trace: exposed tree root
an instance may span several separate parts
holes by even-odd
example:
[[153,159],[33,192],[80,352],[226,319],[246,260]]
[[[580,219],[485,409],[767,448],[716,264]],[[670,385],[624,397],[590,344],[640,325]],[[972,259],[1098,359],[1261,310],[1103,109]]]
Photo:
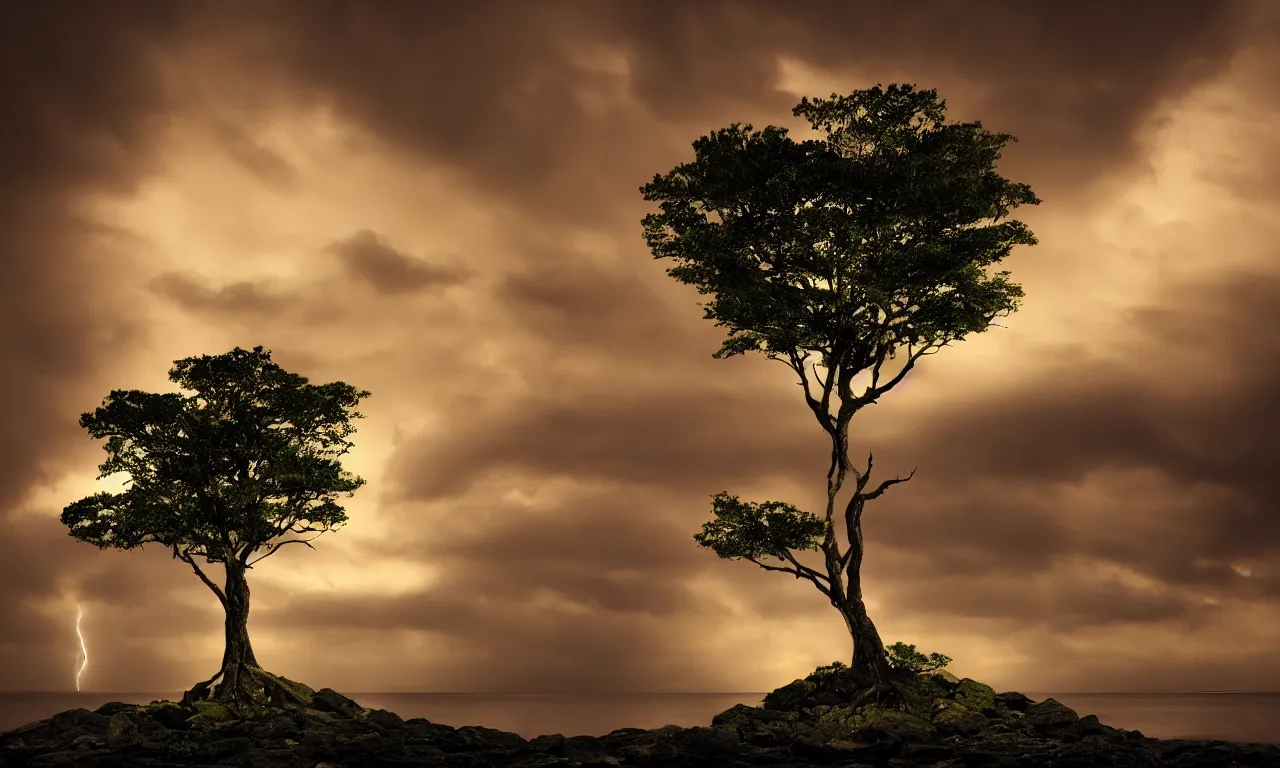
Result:
[[201,701],[208,700],[211,695],[211,687],[215,681],[223,675],[223,671],[219,670],[214,676],[207,680],[196,684],[189,690],[184,692],[182,700],[182,704],[191,704],[197,701]]
[[[307,686],[270,673],[256,666],[242,665],[232,668],[230,675],[225,668],[210,679],[197,684],[183,694],[183,702],[212,701],[225,705],[232,711],[245,711],[259,707],[278,709],[297,709],[309,707],[314,692]],[[219,677],[223,678],[220,684],[212,686]]]
[[860,691],[852,703],[855,708],[869,704],[876,704],[886,708],[897,708],[902,704],[903,698],[902,693],[898,687],[888,682],[880,682]]

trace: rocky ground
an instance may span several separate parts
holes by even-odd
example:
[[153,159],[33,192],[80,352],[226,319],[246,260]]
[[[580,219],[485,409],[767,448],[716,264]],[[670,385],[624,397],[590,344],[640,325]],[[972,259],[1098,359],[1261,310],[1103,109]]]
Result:
[[93,712],[78,708],[0,735],[0,765],[7,767],[78,768],[189,766],[239,766],[267,768],[359,768],[437,766],[447,768],[632,766],[682,768],[686,766],[890,767],[1041,766],[1091,768],[1095,766],[1280,767],[1280,746],[1150,739],[1137,732],[1110,728],[1091,716],[1082,717],[1051,698],[1037,703],[1018,693],[998,693],[977,682],[926,675],[913,682],[897,708],[851,704],[860,698],[829,668],[770,693],[761,707],[738,706],[716,715],[710,727],[617,730],[601,737],[548,735],[530,739],[483,727],[452,727],[365,708],[329,689],[306,690],[307,708],[286,710],[264,708],[236,717],[218,704],[159,702],[143,706],[109,702]]

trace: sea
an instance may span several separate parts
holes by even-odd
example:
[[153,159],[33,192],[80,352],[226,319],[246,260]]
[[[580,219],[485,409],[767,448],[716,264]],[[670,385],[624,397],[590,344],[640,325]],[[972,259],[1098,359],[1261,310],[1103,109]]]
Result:
[[[753,705],[759,703],[764,693],[589,694],[355,693],[346,694],[364,707],[390,710],[405,719],[420,718],[453,726],[480,725],[517,733],[527,738],[545,734],[600,735],[625,727],[650,729],[672,724],[684,727],[709,724],[714,715],[739,703]],[[1026,693],[1036,701],[1053,697],[1082,715],[1093,714],[1109,726],[1140,731],[1149,737],[1280,743],[1280,693]],[[0,693],[0,733],[72,708],[94,709],[110,700],[144,704],[154,700],[181,699],[181,692],[124,693]]]

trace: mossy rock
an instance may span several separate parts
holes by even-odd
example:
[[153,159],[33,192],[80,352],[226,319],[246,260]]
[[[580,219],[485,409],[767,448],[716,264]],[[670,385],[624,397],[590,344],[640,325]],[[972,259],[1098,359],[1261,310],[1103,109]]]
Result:
[[993,688],[968,678],[959,681],[954,697],[955,701],[970,709],[977,711],[994,708],[996,692]]
[[859,738],[888,736],[902,741],[913,742],[924,742],[933,740],[938,734],[930,722],[914,714],[873,704],[862,707],[853,719],[853,735]]
[[818,687],[815,683],[807,679],[798,679],[771,692],[764,697],[763,704],[764,709],[779,711],[796,711],[802,708],[804,702],[816,692]]
[[187,719],[195,712],[190,707],[176,702],[168,701],[154,701],[149,704],[139,708],[139,712],[151,720],[171,729],[180,729],[184,727]]
[[230,712],[226,706],[220,703],[209,701],[196,701],[193,706],[198,714],[193,717],[202,717],[211,722],[227,722],[234,719],[234,715]]
[[126,712],[117,712],[109,717],[108,724],[108,736],[112,741],[126,738],[137,732],[138,728],[133,719]]
[[955,693],[957,687],[935,674],[925,674],[899,681],[894,685],[901,698],[898,708],[926,719],[931,717],[935,700],[942,698],[950,699]]
[[197,714],[188,718],[185,722],[190,728],[205,731],[214,729],[223,722],[215,719],[203,714]]
[[821,705],[813,708],[813,725],[824,742],[836,739],[849,739],[858,726],[858,714],[852,706],[833,706]]
[[931,719],[933,724],[940,728],[967,734],[971,734],[976,732],[986,725],[987,719],[982,713],[974,710],[956,701],[945,699],[937,699],[935,703],[934,711]]
[[315,690],[304,684],[266,671],[262,671],[262,675],[278,684],[281,688],[297,697],[305,705],[310,705],[315,694]]
[[808,732],[809,728],[799,722],[799,713],[771,710],[739,704],[715,716],[712,720],[712,727],[728,729],[736,731],[741,739],[757,746],[785,746],[795,739],[797,735]]
[[933,677],[954,685],[960,682],[960,679],[950,672],[944,669],[939,669],[935,670],[929,670],[919,673],[923,677]]

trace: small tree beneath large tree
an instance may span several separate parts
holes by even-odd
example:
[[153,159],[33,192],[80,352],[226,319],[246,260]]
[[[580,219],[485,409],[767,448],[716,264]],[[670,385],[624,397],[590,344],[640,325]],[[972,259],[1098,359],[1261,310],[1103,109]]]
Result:
[[[645,200],[659,203],[660,211],[644,217],[645,238],[655,258],[675,261],[667,274],[709,296],[703,315],[729,331],[717,359],[755,351],[785,364],[798,376],[805,401],[831,442],[825,513],[819,516],[782,502],[751,503],[723,491],[712,498],[713,518],[694,539],[724,559],[740,559],[811,581],[841,614],[853,640],[852,674],[867,687],[885,689],[892,674],[884,645],[865,608],[861,586],[863,505],[914,474],[870,485],[872,456],[861,471],[850,462],[849,427],[853,415],[903,380],[920,358],[993,325],[996,318],[1016,310],[1023,291],[1002,271],[989,275],[987,268],[1005,258],[1014,246],[1038,242],[1027,226],[1008,217],[1015,206],[1039,203],[1029,186],[1004,179],[993,167],[1012,135],[987,132],[979,122],[945,123],[945,103],[935,91],[892,85],[802,102],[792,111],[826,137],[797,143],[784,128],[733,124],[693,142],[695,158],[641,188]],[[850,473],[856,483],[839,520],[848,545],[842,550],[836,534],[837,499]],[[797,555],[809,549],[822,553],[822,567],[806,566]],[[900,368],[891,374],[884,365],[906,352]],[[864,387],[853,380],[865,371]]]
[[[344,509],[335,502],[338,494],[352,495],[365,481],[344,471],[338,458],[351,448],[353,409],[368,394],[340,381],[317,386],[271,362],[271,353],[260,346],[248,351],[237,347],[224,355],[193,357],[176,361],[168,378],[192,394],[113,390],[95,412],[82,414],[79,423],[95,439],[106,439],[107,460],[99,466],[100,479],[123,472],[130,476],[122,493],[99,492],[67,506],[60,517],[74,538],[104,548],[131,549],[157,544],[188,565],[217,598],[225,610],[225,649],[221,665],[214,677],[188,690],[185,700],[211,699],[234,706],[268,703],[285,706],[303,704],[293,689],[276,676],[262,670],[254,654],[247,630],[250,592],[245,572],[290,543],[312,547],[310,541],[348,521]],[[222,564],[226,576],[220,588],[198,562]]]

